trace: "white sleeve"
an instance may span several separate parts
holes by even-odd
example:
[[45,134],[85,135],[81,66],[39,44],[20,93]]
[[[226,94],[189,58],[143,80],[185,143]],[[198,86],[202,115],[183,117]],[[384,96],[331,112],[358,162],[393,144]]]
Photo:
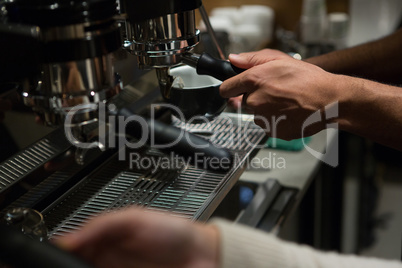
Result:
[[332,252],[324,252],[316,250],[308,246],[283,241],[268,233],[248,227],[235,224],[219,219],[212,219],[211,224],[217,226],[220,231],[220,248],[221,268],[295,268],[344,268],[348,267],[377,268],[402,268],[402,262],[384,260],[373,258],[360,257],[353,255],[343,255]]

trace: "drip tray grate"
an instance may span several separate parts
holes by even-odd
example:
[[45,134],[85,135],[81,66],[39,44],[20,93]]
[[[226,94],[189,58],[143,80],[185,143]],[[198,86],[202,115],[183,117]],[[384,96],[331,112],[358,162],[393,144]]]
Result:
[[[133,205],[142,206],[152,210],[167,211],[178,216],[193,220],[200,219],[207,219],[213,211],[210,211],[209,207],[216,207],[234,184],[240,175],[245,161],[256,153],[256,148],[266,140],[265,133],[259,128],[254,125],[244,128],[245,124],[250,121],[240,120],[236,125],[225,118],[218,118],[212,122],[200,125],[185,125],[178,121],[174,121],[176,126],[184,128],[194,133],[201,133],[205,137],[205,133],[212,133],[208,138],[217,145],[230,149],[235,156],[235,165],[228,173],[219,173],[208,171],[192,166],[187,166],[183,163],[172,169],[143,169],[131,166],[125,161],[121,161],[115,156],[110,159],[96,171],[90,175],[72,191],[51,208],[44,212],[45,219],[51,236],[56,236],[73,231],[80,227],[90,218],[102,212]],[[161,157],[166,157],[166,155],[154,149],[140,151],[141,157],[147,157],[156,161]],[[241,140],[246,137],[247,141]]]

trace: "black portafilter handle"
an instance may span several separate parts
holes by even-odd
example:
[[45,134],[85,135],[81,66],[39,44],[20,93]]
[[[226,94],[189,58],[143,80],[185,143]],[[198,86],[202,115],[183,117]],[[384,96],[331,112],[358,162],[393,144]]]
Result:
[[3,264],[9,265],[16,268],[24,268],[28,267],[37,268],[85,268],[93,267],[84,262],[84,261],[69,253],[47,242],[41,242],[32,239],[12,227],[2,223],[0,226],[0,263]]
[[187,53],[182,56],[182,61],[186,64],[196,68],[197,74],[202,75],[208,75],[213,77],[221,81],[226,80],[234,76],[239,74],[246,70],[237,67],[232,64],[228,61],[219,59],[217,59],[206,53],[199,55],[191,53]]
[[118,110],[115,116],[123,116],[128,122],[125,130],[127,134],[139,140],[142,138],[144,125],[139,122],[142,121],[148,129],[148,133],[153,135],[153,144],[151,144],[149,136],[147,142],[149,145],[170,145],[165,148],[161,148],[161,150],[168,153],[172,152],[192,164],[200,168],[218,172],[228,172],[233,166],[233,156],[227,149],[218,147],[209,141],[196,135],[182,129],[145,117],[141,116],[143,120],[129,120],[130,117],[135,115],[138,119],[139,115],[134,112],[128,107]]

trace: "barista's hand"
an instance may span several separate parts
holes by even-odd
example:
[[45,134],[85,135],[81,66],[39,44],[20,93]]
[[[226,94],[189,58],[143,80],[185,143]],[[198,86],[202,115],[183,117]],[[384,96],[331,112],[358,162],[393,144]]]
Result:
[[12,105],[10,101],[8,100],[0,99],[0,122],[2,122],[4,120],[5,112],[11,109],[12,107]]
[[[248,69],[256,65],[262,64],[266,62],[266,58],[269,57],[273,60],[274,59],[289,58],[290,56],[280,51],[276,50],[269,49],[265,49],[257,52],[249,53],[242,53],[241,56],[245,56],[245,58],[240,60],[236,63],[242,65],[244,69]],[[236,96],[231,98],[228,100],[228,104],[235,109],[243,108],[247,109],[247,107],[241,107],[246,105],[243,104],[243,95],[239,95],[241,96]],[[230,55],[230,58],[236,57],[236,55]],[[234,64],[237,66],[234,62],[230,62]]]
[[228,105],[237,110],[238,108],[239,110],[242,106],[242,98],[243,100],[242,96],[236,96],[238,97],[233,97],[228,100]]
[[318,132],[326,127],[326,121],[312,125],[302,130],[303,123],[312,114],[318,110],[323,112],[326,106],[340,100],[340,88],[336,75],[327,72],[316,66],[293,58],[282,52],[267,49],[257,52],[244,53],[237,55],[229,55],[230,62],[240,68],[249,69],[240,74],[223,82],[220,88],[220,92],[223,97],[229,98],[243,95],[243,104],[256,115],[255,122],[266,130],[267,134],[273,136],[287,140],[308,136]]
[[219,237],[218,230],[213,226],[194,223],[167,215],[157,214],[137,208],[131,208],[100,216],[92,220],[79,232],[59,239],[55,242],[65,249],[77,254],[96,267],[115,268],[131,268],[138,267],[145,268],[150,267],[155,268],[159,267],[186,268],[209,268],[218,267],[218,249]]

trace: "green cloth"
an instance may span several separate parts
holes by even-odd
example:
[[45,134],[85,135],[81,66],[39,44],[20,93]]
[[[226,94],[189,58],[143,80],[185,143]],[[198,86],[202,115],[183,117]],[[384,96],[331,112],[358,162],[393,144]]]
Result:
[[269,138],[266,144],[266,147],[289,151],[300,151],[304,149],[304,144],[308,144],[311,140],[311,137],[305,137],[305,138],[290,140],[292,141],[286,141],[281,139],[275,138]]

